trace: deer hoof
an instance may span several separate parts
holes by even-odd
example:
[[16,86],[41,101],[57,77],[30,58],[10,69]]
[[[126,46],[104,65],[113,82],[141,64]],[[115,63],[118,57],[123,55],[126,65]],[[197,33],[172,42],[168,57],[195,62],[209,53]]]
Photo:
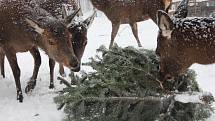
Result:
[[143,47],[141,43],[138,43],[138,47]]
[[25,89],[25,93],[28,93],[34,89],[36,85],[36,81],[29,81]]
[[52,83],[50,83],[49,89],[53,89],[54,88],[54,84]]
[[23,101],[23,96],[21,92],[18,92],[17,95],[17,99],[21,104]]
[[2,75],[3,78],[5,78],[5,75]]

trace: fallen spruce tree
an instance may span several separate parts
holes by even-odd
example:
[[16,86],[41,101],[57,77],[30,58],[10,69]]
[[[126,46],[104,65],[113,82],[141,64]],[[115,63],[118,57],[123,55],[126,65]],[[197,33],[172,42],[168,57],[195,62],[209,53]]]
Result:
[[59,109],[63,108],[66,114],[64,121],[203,121],[209,117],[213,111],[211,104],[214,100],[213,96],[209,93],[203,93],[199,88],[195,79],[196,75],[193,70],[188,70],[173,80],[166,81],[161,89],[161,85],[159,81],[159,74],[158,70],[159,64],[159,60],[153,51],[148,50],[138,49],[131,47],[121,48],[116,45],[111,49],[109,50],[102,46],[97,50],[100,53],[89,62],[83,65],[92,67],[95,71],[88,73],[82,72],[81,76],[71,74],[71,79],[72,83],[76,82],[76,86],[72,85],[66,80],[59,78],[67,87],[55,98],[55,102],[59,105]]

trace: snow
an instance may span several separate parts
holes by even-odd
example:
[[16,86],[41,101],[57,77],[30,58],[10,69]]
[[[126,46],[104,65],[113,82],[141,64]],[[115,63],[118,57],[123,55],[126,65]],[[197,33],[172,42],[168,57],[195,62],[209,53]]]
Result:
[[[56,105],[53,101],[53,97],[56,96],[55,92],[63,88],[63,86],[59,84],[59,82],[56,78],[58,74],[58,66],[55,67],[55,89],[53,90],[48,89],[49,81],[49,74],[48,59],[44,52],[41,52],[42,58],[42,64],[39,72],[36,89],[29,95],[24,94],[24,103],[19,103],[16,99],[16,92],[15,85],[11,69],[7,61],[6,62],[6,79],[0,78],[0,121],[60,121],[64,116],[63,111],[59,111],[56,109]],[[88,44],[82,60],[84,62],[88,61],[88,58],[94,56],[98,47],[103,44],[104,44],[107,48],[110,42],[111,30],[111,23],[103,14],[99,13],[95,19],[92,25],[89,29],[88,36]],[[215,77],[215,65],[200,65],[194,64],[191,68],[197,71],[197,79],[201,88],[205,91],[210,91],[215,95],[214,81]],[[157,40],[156,40],[158,28],[151,20],[138,23],[139,32],[139,36],[144,48],[149,49],[156,49]],[[18,58],[18,62],[21,70],[21,77],[22,89],[24,93],[24,88],[32,73],[33,65],[33,57],[28,53],[17,53]],[[135,39],[129,26],[127,25],[121,25],[120,29],[116,37],[115,42],[120,46],[124,47],[129,46],[133,46],[137,47],[137,43]],[[215,115],[209,119],[206,121],[215,121]],[[88,67],[81,68],[88,71],[92,70]],[[67,69],[67,73],[69,73]]]
[[175,95],[175,100],[179,102],[186,103],[199,103],[204,104],[205,103],[203,99],[205,96],[211,96],[211,93],[209,92],[187,92],[189,93],[185,92],[184,93],[178,94]]
[[[19,103],[16,99],[16,93],[15,82],[13,78],[12,72],[9,66],[8,62],[6,62],[6,79],[0,79],[0,120],[3,121],[60,121],[61,119],[64,115],[62,111],[57,111],[56,106],[54,103],[52,98],[56,95],[54,92],[63,88],[59,85],[56,90],[49,90],[48,87],[49,83],[48,68],[48,59],[46,55],[42,54],[42,58],[43,62],[39,72],[38,81],[37,85],[35,89],[32,93],[28,95],[24,94],[24,103]],[[21,71],[22,88],[24,91],[24,88],[32,73],[33,63],[33,57],[29,54],[31,53],[24,53],[20,54],[17,54],[20,67]]]

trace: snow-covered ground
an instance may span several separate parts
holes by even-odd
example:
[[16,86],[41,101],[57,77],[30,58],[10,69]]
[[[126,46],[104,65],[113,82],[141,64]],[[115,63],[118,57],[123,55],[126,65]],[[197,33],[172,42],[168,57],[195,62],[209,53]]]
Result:
[[[63,88],[59,83],[59,81],[55,79],[55,83],[56,87],[53,91],[48,89],[49,81],[49,74],[48,59],[46,55],[41,51],[42,59],[42,64],[39,72],[37,85],[35,89],[32,93],[28,95],[24,94],[24,103],[19,103],[16,99],[16,93],[15,84],[11,70],[7,61],[6,62],[6,79],[0,78],[0,121],[60,121],[64,116],[63,111],[58,111],[54,102],[52,98],[56,96],[55,91],[59,90]],[[99,15],[94,21],[88,33],[88,44],[85,52],[83,58],[83,62],[88,61],[88,58],[94,56],[98,47],[103,44],[108,47],[110,41],[111,31],[111,24],[105,16],[99,14]],[[211,65],[203,66],[195,64],[191,67],[198,73],[197,79],[201,88],[205,91],[211,91],[215,97],[215,80],[215,65]],[[157,44],[156,40],[158,27],[150,20],[138,23],[139,31],[139,35],[142,45],[147,49],[155,49]],[[21,80],[23,92],[29,78],[31,77],[33,65],[33,60],[32,56],[28,53],[21,53],[17,54],[18,58],[18,62],[20,66],[21,70]],[[115,40],[118,45],[123,47],[128,46],[133,46],[137,47],[136,41],[132,34],[130,27],[127,25],[122,25]],[[209,119],[206,121],[215,121],[215,115]],[[56,65],[55,71],[55,75],[58,76],[58,68]],[[87,67],[83,67],[84,70],[90,70]]]

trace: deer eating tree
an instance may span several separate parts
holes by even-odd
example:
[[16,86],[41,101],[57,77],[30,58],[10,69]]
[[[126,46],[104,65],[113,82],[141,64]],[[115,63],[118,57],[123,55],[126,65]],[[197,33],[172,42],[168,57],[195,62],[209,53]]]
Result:
[[158,25],[160,29],[157,46],[156,53],[160,58],[160,66],[161,80],[163,81],[171,78],[178,75],[178,74],[182,73],[193,64],[195,63],[204,64],[210,64],[215,63],[215,18],[176,18],[174,17],[170,18],[165,11],[158,11]]
[[142,47],[141,43],[138,37],[137,21],[138,22],[143,21],[148,19],[151,18],[156,24],[156,14],[158,10],[163,10],[168,11],[169,7],[170,8],[172,0],[91,0],[93,6],[99,10],[103,11],[108,18],[112,23],[112,27],[111,40],[109,47],[112,47],[116,36],[120,26],[120,24],[126,24],[128,23],[131,27],[133,34],[135,37],[137,41],[139,47]]

